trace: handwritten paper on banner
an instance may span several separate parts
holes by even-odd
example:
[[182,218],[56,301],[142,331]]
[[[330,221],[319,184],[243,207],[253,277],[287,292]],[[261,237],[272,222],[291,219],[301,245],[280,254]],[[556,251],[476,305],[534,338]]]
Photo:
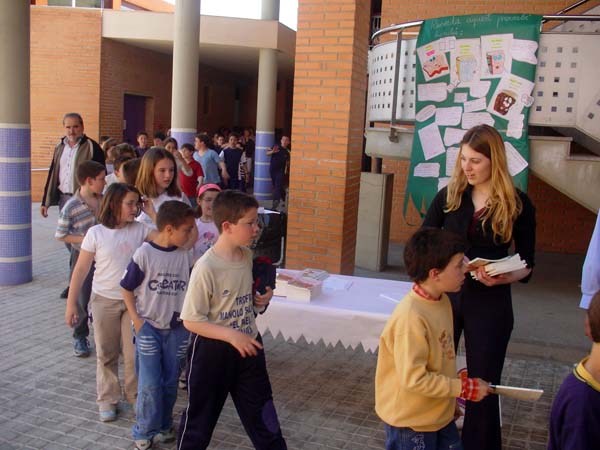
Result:
[[509,171],[517,187],[526,192],[527,186],[529,152],[527,130],[529,110],[532,105],[541,16],[524,14],[490,14],[447,17],[427,20],[422,25],[417,42],[417,56],[416,85],[417,93],[415,130],[404,210],[405,216],[410,203],[423,216],[437,192],[448,184],[454,170],[461,170],[456,164],[460,151],[460,142],[468,129],[479,124],[487,124],[499,130],[505,144]]

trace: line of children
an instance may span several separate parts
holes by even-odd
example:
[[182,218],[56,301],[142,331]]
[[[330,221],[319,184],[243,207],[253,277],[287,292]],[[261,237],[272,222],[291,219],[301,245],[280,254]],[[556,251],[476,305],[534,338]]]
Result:
[[[247,247],[258,233],[257,202],[252,196],[234,191],[223,191],[215,219],[222,236],[197,267],[200,274],[189,300],[187,324],[179,317],[193,259],[188,250],[197,239],[193,209],[179,201],[165,201],[156,214],[150,201],[140,205],[141,196],[135,187],[116,182],[108,188],[98,215],[99,224],[91,227],[83,239],[81,254],[73,275],[65,316],[66,323],[72,326],[80,320],[75,293],[80,291],[85,273],[96,264],[92,285],[92,307],[97,355],[97,389],[100,420],[104,422],[116,420],[121,391],[117,372],[119,352],[122,347],[125,369],[124,396],[129,403],[137,402],[136,422],[132,431],[136,449],[150,449],[153,443],[173,441],[172,413],[177,393],[177,381],[189,334],[186,328],[195,332],[195,346],[191,347],[188,380],[191,385],[189,405],[182,423],[182,448],[206,448],[228,392],[232,394],[243,423],[257,449],[286,449],[273,404],[261,338],[254,323],[255,311],[264,311],[272,296],[272,287],[267,285],[254,292],[252,268],[252,253]],[[212,216],[212,199],[221,189],[208,185],[199,192],[200,203],[204,203],[204,220]],[[212,291],[212,287],[202,283],[207,275],[221,283],[214,288],[229,287],[223,294],[210,297],[196,294]],[[155,219],[158,232],[135,220],[141,205],[150,219]],[[188,424],[204,419],[209,420],[206,426],[191,433]],[[204,358],[217,357],[205,374],[199,368]],[[219,318],[220,314],[240,307],[243,311],[234,317]],[[195,416],[195,407],[206,412],[205,395],[210,398],[208,415]],[[136,337],[135,362],[138,378],[134,372],[132,322]],[[201,340],[213,349],[208,352],[196,347]],[[204,379],[211,379],[210,387],[204,385]],[[197,440],[198,431],[203,438]],[[206,316],[198,317],[204,311]]]
[[[70,267],[75,267],[80,253],[81,245],[88,229],[96,224],[102,198],[102,194],[105,184],[106,171],[103,165],[93,160],[82,162],[77,168],[76,175],[80,186],[71,199],[69,199],[59,214],[58,224],[55,234],[56,239],[71,245],[71,258]],[[86,357],[90,355],[88,317],[88,307],[90,299],[94,269],[93,264],[83,281],[81,290],[73,293],[77,294],[78,321],[73,325],[74,353],[76,357]]]
[[386,437],[386,450],[406,450],[416,448],[420,450],[463,449],[455,422],[456,398],[461,397],[473,401],[480,401],[488,395],[490,389],[488,383],[480,379],[465,378],[461,381],[456,374],[456,359],[453,336],[453,319],[450,301],[445,292],[458,292],[464,281],[467,268],[464,258],[465,244],[460,237],[446,230],[425,228],[418,231],[407,242],[404,253],[405,266],[408,274],[414,282],[413,288],[396,307],[385,327],[380,339],[375,382],[375,408],[378,415],[385,423]]
[[189,335],[179,318],[193,263],[189,249],[196,239],[194,216],[194,211],[184,203],[177,201],[167,201],[161,205],[156,217],[157,236],[136,250],[124,276],[120,283],[124,299],[135,330],[136,338],[136,364],[138,379],[138,392],[135,424],[132,430],[135,448],[139,450],[147,450],[156,442],[169,442],[175,439],[172,423],[172,414],[176,399],[180,368],[186,355]]
[[124,391],[127,402],[134,405],[137,393],[137,380],[134,368],[134,357],[133,336],[130,317],[122,297],[119,282],[134,252],[146,240],[153,240],[158,233],[144,224],[134,221],[141,207],[151,217],[155,216],[151,202],[140,202],[140,193],[134,186],[114,182],[107,190],[102,202],[98,216],[99,224],[91,227],[85,235],[71,281],[65,314],[65,322],[73,328],[79,321],[79,311],[77,305],[77,298],[85,279],[94,263],[95,267],[92,284],[91,308],[94,319],[94,337],[97,356],[97,400],[100,420],[104,422],[117,420],[117,405],[121,397],[121,388],[118,376],[118,367],[119,355],[122,349],[125,373]]

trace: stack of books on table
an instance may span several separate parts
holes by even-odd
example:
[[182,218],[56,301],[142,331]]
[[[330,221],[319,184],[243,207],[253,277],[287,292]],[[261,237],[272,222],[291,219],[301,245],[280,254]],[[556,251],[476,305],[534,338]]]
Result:
[[[494,276],[518,270],[526,267],[526,262],[522,260],[519,254],[517,254],[496,260],[492,260],[481,258],[476,258],[470,261],[469,264],[473,269],[483,265],[488,275]],[[476,279],[476,270],[471,270],[470,273],[473,279]]]
[[328,276],[328,272],[317,269],[306,269],[300,272],[283,269],[279,269],[277,272],[275,295],[285,297],[289,300],[307,303],[321,294],[323,280]]

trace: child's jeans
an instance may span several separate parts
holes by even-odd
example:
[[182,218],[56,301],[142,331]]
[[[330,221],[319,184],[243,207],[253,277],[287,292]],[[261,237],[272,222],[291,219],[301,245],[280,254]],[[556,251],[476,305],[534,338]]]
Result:
[[159,329],[145,321],[136,336],[136,371],[138,375],[138,392],[136,410],[136,422],[132,429],[133,440],[150,439],[158,433],[170,430],[173,424],[172,415],[177,396],[178,379],[182,362],[185,358],[189,339],[189,333],[182,324],[173,329]]
[[119,356],[122,350],[124,366],[124,391],[126,399],[129,403],[135,403],[137,391],[137,380],[135,372],[135,350],[133,342],[133,334],[131,328],[131,320],[123,299],[108,299],[93,292],[91,303],[91,308],[94,321],[94,335],[97,357],[97,402],[101,411],[109,410],[116,406],[121,397],[121,387],[119,383],[118,370]]
[[446,427],[434,432],[421,432],[415,431],[410,428],[401,428],[395,427],[385,424],[386,436],[386,450],[463,450],[462,443],[454,421],[451,421]]

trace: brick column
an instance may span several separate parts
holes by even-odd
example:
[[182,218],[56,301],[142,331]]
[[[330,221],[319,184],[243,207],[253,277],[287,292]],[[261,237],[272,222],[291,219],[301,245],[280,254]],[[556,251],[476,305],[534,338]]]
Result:
[[292,122],[292,150],[286,266],[290,268],[317,267],[333,273],[352,274],[354,270],[357,219],[367,80],[368,36],[370,20],[370,0],[299,0],[294,83],[294,100]]

